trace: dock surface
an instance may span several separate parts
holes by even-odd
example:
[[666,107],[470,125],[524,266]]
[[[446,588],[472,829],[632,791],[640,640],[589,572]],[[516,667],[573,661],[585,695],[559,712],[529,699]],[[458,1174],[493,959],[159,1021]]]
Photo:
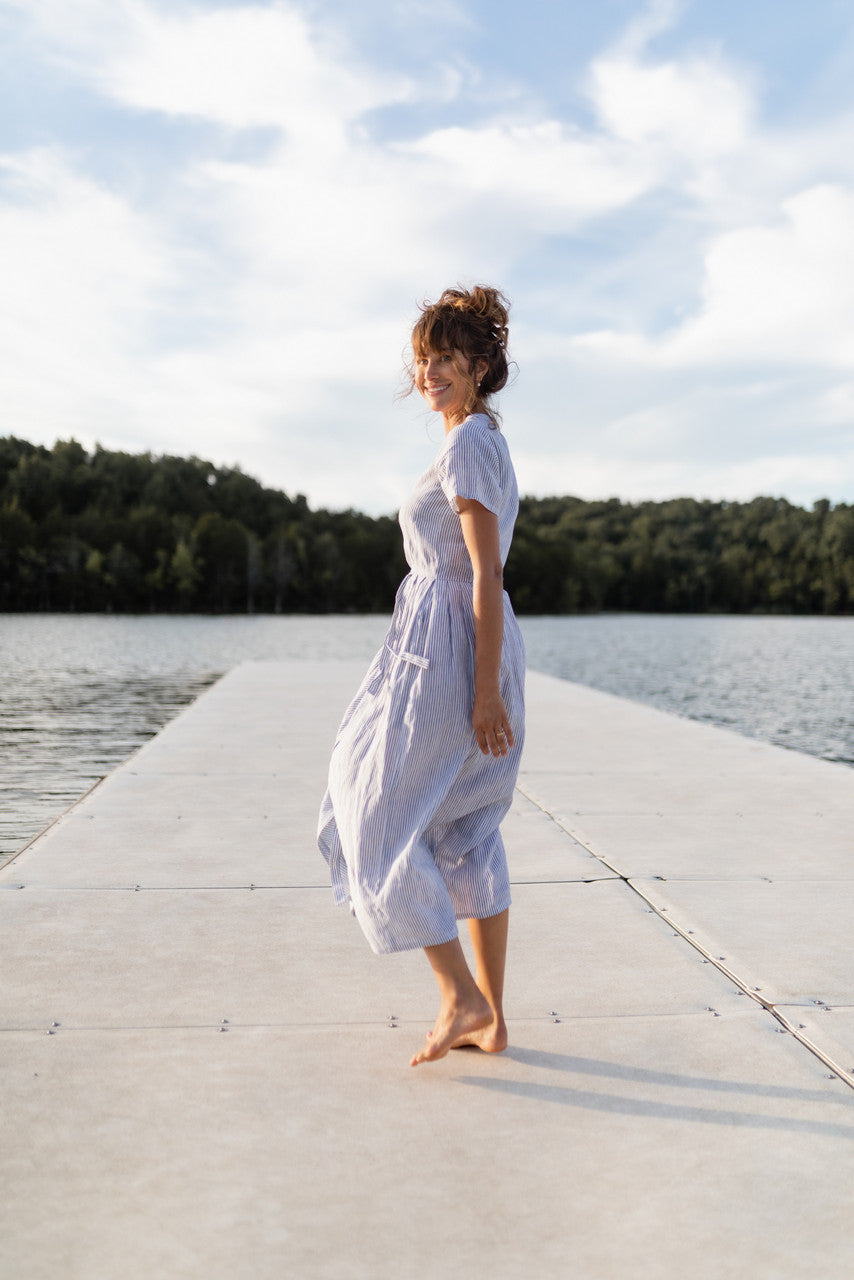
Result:
[[349,913],[335,907],[313,837],[330,747],[363,665],[246,663],[217,683],[0,872],[0,1277],[12,1280],[431,1280],[436,1277],[626,1280],[851,1280],[854,1250],[854,772],[532,672],[528,680],[528,735],[515,804],[504,826],[514,893],[507,998],[511,1045],[502,1056],[464,1050],[413,1071],[407,1064],[436,1015],[434,982],[422,953],[373,957]]

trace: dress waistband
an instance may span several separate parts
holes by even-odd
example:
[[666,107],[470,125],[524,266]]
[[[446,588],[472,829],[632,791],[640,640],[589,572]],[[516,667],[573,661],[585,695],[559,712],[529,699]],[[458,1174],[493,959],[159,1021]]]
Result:
[[427,572],[416,570],[410,570],[408,577],[414,580],[420,580],[431,582],[451,583],[455,585],[472,586],[473,576],[471,572],[467,574],[453,574],[445,571]]

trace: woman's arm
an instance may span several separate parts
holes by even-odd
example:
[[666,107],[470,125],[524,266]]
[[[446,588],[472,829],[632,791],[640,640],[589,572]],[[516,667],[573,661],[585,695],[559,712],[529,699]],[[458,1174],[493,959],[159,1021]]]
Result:
[[504,621],[503,578],[497,516],[477,501],[457,497],[463,536],[473,566],[473,601],[475,636],[475,694],[472,722],[481,752],[495,756],[505,755],[515,742],[499,686]]

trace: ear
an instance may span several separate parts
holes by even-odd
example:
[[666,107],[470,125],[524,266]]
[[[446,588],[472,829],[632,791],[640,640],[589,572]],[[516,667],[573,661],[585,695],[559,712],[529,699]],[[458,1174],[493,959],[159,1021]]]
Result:
[[482,380],[488,370],[489,366],[488,361],[484,359],[479,359],[474,365],[472,371],[475,383],[479,387]]

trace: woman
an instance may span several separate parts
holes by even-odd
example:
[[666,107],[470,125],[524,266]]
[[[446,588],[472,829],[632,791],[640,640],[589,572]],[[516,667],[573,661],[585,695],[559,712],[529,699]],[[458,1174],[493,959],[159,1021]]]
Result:
[[[399,589],[387,638],[344,717],[332,755],[328,790],[321,809],[317,842],[329,865],[336,902],[349,904],[376,954],[423,947],[436,976],[441,1002],[436,1024],[410,1065],[444,1057],[450,1049],[467,1043],[497,1053],[508,1044],[502,1004],[510,898],[508,870],[499,825],[511,803],[524,733],[524,645],[501,579],[519,503],[516,483],[506,444],[489,401],[507,382],[507,307],[495,288],[447,289],[436,304],[425,304],[412,333],[411,385],[444,420],[445,442],[399,515],[410,572]],[[476,959],[475,976],[470,971],[458,937],[457,920],[467,919]]]

